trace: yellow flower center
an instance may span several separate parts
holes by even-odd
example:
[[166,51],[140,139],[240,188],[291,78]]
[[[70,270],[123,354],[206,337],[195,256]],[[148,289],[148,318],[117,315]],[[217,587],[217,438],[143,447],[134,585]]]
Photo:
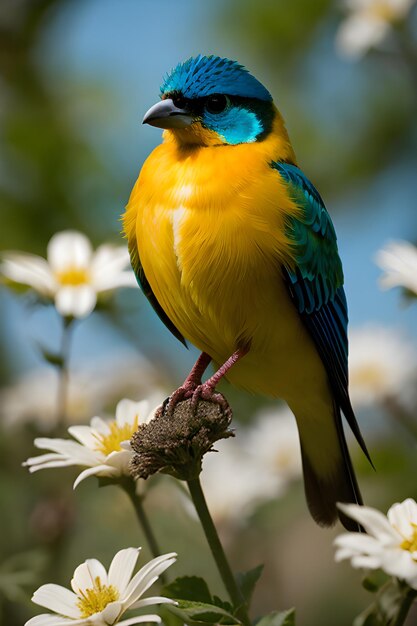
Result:
[[85,590],[80,592],[81,596],[77,603],[77,607],[79,608],[82,618],[86,618],[96,613],[100,612],[110,603],[119,600],[119,591],[112,585],[107,586],[102,584],[100,578],[96,577],[94,581],[94,586]]
[[417,524],[413,523],[410,524],[413,528],[413,534],[411,538],[409,539],[405,539],[400,545],[400,547],[404,550],[411,552],[416,552],[417,550]]
[[56,273],[56,278],[60,285],[65,286],[76,286],[90,283],[90,277],[87,269],[83,268],[72,267]]
[[138,427],[138,416],[135,416],[132,424],[126,423],[120,425],[115,421],[111,421],[108,425],[110,431],[106,434],[96,434],[97,444],[95,448],[96,450],[101,452],[106,456],[112,452],[122,450],[120,443],[130,439]]
[[398,11],[392,6],[390,2],[386,2],[385,0],[378,0],[373,3],[369,7],[367,11],[371,17],[377,18],[381,20],[389,23],[394,22],[398,19]]
[[370,363],[357,368],[352,371],[350,378],[351,386],[355,385],[365,387],[368,389],[377,390],[381,389],[384,385],[386,378],[384,370],[377,364]]

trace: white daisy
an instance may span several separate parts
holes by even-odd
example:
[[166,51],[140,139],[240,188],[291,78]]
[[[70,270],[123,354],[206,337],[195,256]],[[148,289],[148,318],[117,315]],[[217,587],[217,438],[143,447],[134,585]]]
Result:
[[384,40],[395,23],[405,19],[415,1],[416,0],[346,0],[345,5],[350,13],[343,21],[336,35],[336,46],[342,55],[352,58],[360,58],[372,47],[376,46]]
[[262,471],[262,475],[270,474],[276,477],[276,481],[281,484],[281,491],[283,491],[290,481],[300,477],[302,470],[299,438],[295,418],[288,407],[283,406],[278,408],[263,410],[259,412],[250,428],[244,433],[242,444],[248,453],[256,457]]
[[380,512],[373,508],[351,504],[338,504],[339,508],[348,516],[363,526],[367,534],[354,532],[343,534],[337,537],[334,543],[337,549],[335,557],[337,562],[348,558],[354,568],[375,569],[381,569],[389,575],[394,576],[407,582],[412,588],[417,589],[417,504],[411,497],[403,502],[394,504],[389,510],[386,517]]
[[[118,399],[135,394],[139,397],[144,397],[153,388],[155,397],[155,405],[166,397],[167,393],[159,389],[164,383],[161,376],[143,356],[128,349],[120,349],[105,353],[100,358],[85,360],[75,363],[68,381],[65,418],[69,424],[85,423],[92,415],[100,414],[104,407],[113,406]],[[56,424],[57,414],[58,373],[48,365],[31,369],[20,376],[16,382],[0,391],[0,419],[2,424],[12,428],[24,422],[34,422],[40,431],[48,431]]]
[[78,465],[87,467],[77,478],[74,483],[75,489],[81,481],[92,475],[110,477],[115,477],[129,474],[128,468],[133,452],[129,449],[122,447],[122,443],[129,440],[140,424],[145,423],[151,420],[155,411],[150,411],[150,401],[134,402],[125,398],[119,402],[116,408],[116,418],[112,420],[105,420],[99,417],[94,417],[91,421],[90,426],[84,425],[68,427],[68,431],[76,441],[72,440],[53,438],[37,438],[34,443],[37,448],[51,451],[50,453],[30,458],[23,464],[28,467],[30,472],[52,468],[74,466]]
[[140,550],[140,548],[126,548],[118,552],[114,557],[107,572],[101,562],[96,559],[89,559],[77,567],[71,581],[72,591],[55,584],[43,584],[34,594],[32,598],[33,602],[56,613],[54,614],[41,614],[27,621],[25,626],[107,626],[115,624],[126,626],[146,622],[161,622],[159,615],[142,615],[119,621],[123,614],[130,609],[138,609],[145,606],[166,603],[174,604],[173,600],[163,597],[151,597],[140,600],[141,597],[166,569],[175,562],[177,554],[173,553],[166,554],[153,559],[132,576]]
[[81,233],[74,231],[64,231],[54,235],[49,242],[47,250],[47,260],[39,256],[15,252],[4,253],[0,269],[3,275],[13,282],[27,285],[42,295],[54,301],[57,309],[62,316],[84,317],[90,314],[96,306],[98,294],[124,286],[133,287],[137,285],[133,272],[125,269],[130,265],[128,250],[123,246],[102,245],[94,252],[88,238]]
[[417,352],[414,344],[401,333],[391,328],[377,325],[370,325],[362,328],[353,329],[349,336],[349,378],[350,382],[349,387],[351,397],[354,405],[367,406],[383,401],[388,398],[406,394],[413,388],[417,375]]
[[378,251],[375,258],[376,262],[385,272],[380,279],[380,286],[384,289],[388,289],[399,286],[409,290],[417,296],[417,247],[408,241],[392,241],[386,245],[386,247]]
[[[252,457],[248,457],[239,444],[239,438],[231,440],[225,440],[217,442],[215,447],[218,452],[207,454],[204,458],[201,481],[211,514],[217,524],[242,524],[259,503],[271,497],[276,487],[275,481],[271,481],[270,476],[261,476],[259,467]],[[188,509],[192,514],[192,510]]]

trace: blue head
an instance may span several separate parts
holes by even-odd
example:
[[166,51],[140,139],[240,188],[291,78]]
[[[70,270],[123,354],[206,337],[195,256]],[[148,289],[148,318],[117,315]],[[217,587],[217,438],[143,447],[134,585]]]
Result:
[[249,143],[264,139],[271,131],[274,112],[272,97],[265,87],[242,66],[233,61],[215,56],[204,56],[200,55],[176,66],[165,79],[161,88],[162,101],[153,106],[145,115],[144,122],[158,127],[171,129],[187,143],[216,144],[232,144]]

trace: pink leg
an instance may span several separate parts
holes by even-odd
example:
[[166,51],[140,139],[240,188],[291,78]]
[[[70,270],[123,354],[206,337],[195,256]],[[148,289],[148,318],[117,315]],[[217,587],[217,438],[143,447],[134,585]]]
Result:
[[206,352],[202,352],[193,367],[188,376],[184,382],[183,387],[191,384],[195,386],[201,384],[202,376],[206,370],[212,359]]
[[172,415],[175,406],[180,402],[192,396],[197,388],[201,385],[202,376],[206,370],[212,359],[207,353],[202,352],[182,385],[175,391],[171,395],[164,403],[164,408],[166,405],[166,410]]
[[225,408],[227,407],[227,403],[222,394],[215,392],[215,388],[218,383],[236,363],[248,353],[250,346],[248,345],[243,348],[240,348],[234,352],[220,368],[204,383],[199,385],[195,390],[193,394],[193,401],[196,405],[199,399],[213,401],[219,404]]

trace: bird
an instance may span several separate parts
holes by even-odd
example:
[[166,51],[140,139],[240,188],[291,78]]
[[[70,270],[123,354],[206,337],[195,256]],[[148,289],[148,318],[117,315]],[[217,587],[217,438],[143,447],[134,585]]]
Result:
[[[337,508],[337,502],[363,503],[346,441],[342,419],[343,414],[367,458],[372,463],[351,404],[348,387],[348,316],[343,274],[334,226],[319,192],[300,169],[282,117],[269,91],[244,66],[227,58],[201,54],[178,64],[163,79],[159,101],[146,112],[143,123],[163,130],[163,139],[144,162],[127,204],[123,220],[132,266],[141,288],[160,319],[180,342],[196,346],[202,353],[182,386],[170,397],[170,403],[191,395],[222,402],[215,385],[224,377],[235,386],[286,402],[295,416],[299,434],[306,500],[312,517],[322,527],[332,526],[338,519],[351,531],[359,528]],[[217,371],[203,383],[202,377],[211,361]]]

